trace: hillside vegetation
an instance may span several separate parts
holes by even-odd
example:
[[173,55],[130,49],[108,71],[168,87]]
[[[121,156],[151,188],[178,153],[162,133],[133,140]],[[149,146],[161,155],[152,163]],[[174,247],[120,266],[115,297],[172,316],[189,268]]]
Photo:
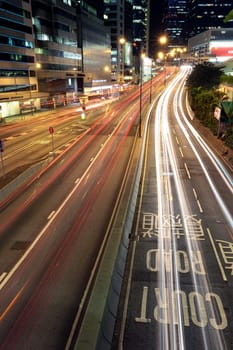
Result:
[[[220,84],[224,84],[233,85],[233,77],[225,75],[219,67],[217,67],[210,63],[206,63],[195,66],[187,80],[187,84],[190,104],[195,114],[195,117],[199,119],[202,124],[210,129],[216,137],[222,138],[225,145],[233,149],[233,101],[229,101],[226,97],[224,93],[219,90]],[[217,106],[221,111],[220,120],[216,119],[214,116],[214,112]]]

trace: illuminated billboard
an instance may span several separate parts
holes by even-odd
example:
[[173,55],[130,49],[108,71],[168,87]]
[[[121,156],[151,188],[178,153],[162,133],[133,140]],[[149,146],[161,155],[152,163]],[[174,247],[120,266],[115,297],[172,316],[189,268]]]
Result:
[[230,41],[210,41],[209,47],[211,56],[212,55],[215,56],[215,57],[217,61],[224,61],[233,58],[233,40],[228,40]]

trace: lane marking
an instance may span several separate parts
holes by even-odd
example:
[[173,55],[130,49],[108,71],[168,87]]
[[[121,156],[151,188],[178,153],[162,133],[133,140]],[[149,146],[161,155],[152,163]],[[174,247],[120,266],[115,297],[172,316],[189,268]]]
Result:
[[80,178],[78,178],[75,180],[75,184],[77,184],[80,180]]
[[183,155],[182,149],[183,148],[179,147],[179,150],[181,154],[182,158],[184,158],[184,153]]
[[[63,201],[57,210],[52,217],[50,221],[47,222],[47,223],[39,233],[35,239],[18,261],[8,273],[5,279],[1,282],[0,283],[0,290],[2,290],[7,283],[11,278],[17,270],[24,262],[34,248],[46,232],[54,220],[58,217],[60,213],[66,205],[77,189],[82,181],[85,179],[87,180],[90,175],[91,174],[87,175],[90,170],[93,166],[93,161],[87,168],[80,179],[71,191]],[[104,150],[104,147],[97,152],[97,153],[93,160],[97,160],[98,158]],[[110,141],[110,137],[114,135],[114,130],[111,135],[110,133],[103,145],[107,145]],[[121,122],[122,121],[119,121],[119,126]],[[124,119],[122,116],[122,120]]]
[[196,200],[198,199],[197,194],[194,188],[193,189],[194,196]]
[[49,220],[52,218],[55,213],[55,210],[54,210],[49,214],[48,219]]
[[3,272],[0,277],[0,282],[4,279],[7,274],[7,272]]
[[194,197],[195,197],[198,207],[199,207],[199,210],[202,214],[203,212],[203,210],[200,202],[198,198],[196,190],[193,188]]
[[221,263],[221,261],[217,252],[216,246],[215,246],[213,238],[209,228],[207,228],[207,232],[209,236],[210,241],[215,255],[219,268],[222,275],[222,277],[225,282],[228,281],[223,267]]
[[189,179],[191,179],[191,176],[188,168],[186,163],[184,163],[184,164],[186,171],[187,174]]
[[141,310],[140,317],[135,317],[135,321],[137,322],[144,323],[151,323],[151,319],[146,317],[147,306],[148,292],[148,287],[146,286],[143,287],[143,292],[141,306]]
[[203,212],[203,210],[199,200],[197,200],[197,204],[199,208],[199,210],[202,214]]

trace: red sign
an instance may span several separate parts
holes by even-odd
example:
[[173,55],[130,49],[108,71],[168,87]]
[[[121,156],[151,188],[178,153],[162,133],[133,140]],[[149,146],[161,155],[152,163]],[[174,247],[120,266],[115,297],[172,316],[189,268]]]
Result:
[[218,56],[222,56],[233,57],[233,47],[212,47],[211,49],[211,53],[214,55]]
[[54,128],[53,127],[49,127],[49,133],[52,134],[54,133]]

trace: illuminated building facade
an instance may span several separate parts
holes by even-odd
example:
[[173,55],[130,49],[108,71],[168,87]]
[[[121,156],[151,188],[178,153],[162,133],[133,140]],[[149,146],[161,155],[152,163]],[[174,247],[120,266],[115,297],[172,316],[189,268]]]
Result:
[[59,94],[65,96],[84,92],[85,88],[101,81],[110,81],[110,69],[105,69],[111,65],[110,47],[110,34],[103,21],[103,0],[21,0],[2,0],[0,11],[0,104],[3,116],[18,114],[24,109],[40,109],[40,99]]
[[47,86],[47,91],[51,93],[72,92],[82,92],[86,87],[90,87],[96,82],[106,79],[107,71],[103,68],[110,64],[110,36],[104,25],[103,18],[103,8],[101,8],[102,1],[95,1],[91,0],[87,1],[57,0],[32,0],[32,9],[36,49],[35,49],[37,61],[41,62],[43,69],[38,71],[39,87],[44,91]]
[[228,60],[233,59],[233,28],[218,28],[216,29],[208,30],[201,33],[189,39],[188,44],[188,50],[189,54],[193,57],[194,62],[199,63],[205,61],[209,61],[214,63],[223,62]]
[[188,16],[188,4],[187,0],[168,0],[167,5],[166,13],[164,17],[165,29],[168,38],[169,46],[181,46],[186,44],[187,42],[187,34],[185,30]]
[[190,14],[188,19],[189,34],[189,38],[195,35],[203,32],[207,30],[211,30],[215,28],[227,28],[232,27],[232,22],[224,23],[224,18],[230,11],[233,7],[232,0],[189,0],[189,12]]
[[168,36],[170,45],[178,45],[187,44],[188,39],[202,32],[216,28],[228,28],[232,27],[232,22],[224,23],[225,16],[229,13],[232,8],[232,0],[224,0],[226,1],[218,0],[167,0],[167,5],[164,11],[164,16],[163,21],[165,30]]
[[148,50],[149,30],[149,12],[148,10],[150,5],[150,1],[146,0],[133,0],[133,39],[138,49],[138,52],[143,52],[147,54],[148,56]]
[[33,32],[31,6],[30,2],[20,1],[1,1],[0,16],[0,59],[1,63],[0,70],[0,89],[1,99],[6,98],[12,99],[11,98],[17,95],[18,99],[23,94],[29,97],[31,91],[37,91],[37,82],[35,68],[35,46]]
[[111,64],[112,80],[115,81],[122,82],[129,78],[131,74],[130,72],[132,67],[132,42],[133,38],[132,33],[132,0],[104,0],[104,19],[106,27],[110,28],[111,38]]

